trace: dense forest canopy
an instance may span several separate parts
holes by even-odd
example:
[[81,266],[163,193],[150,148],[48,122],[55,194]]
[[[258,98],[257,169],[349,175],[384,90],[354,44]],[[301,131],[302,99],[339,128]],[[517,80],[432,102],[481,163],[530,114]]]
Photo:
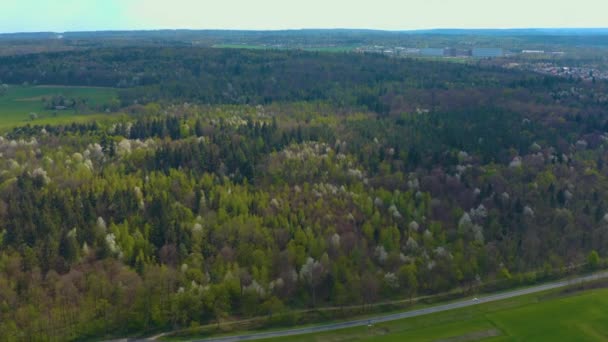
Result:
[[443,63],[413,59],[393,58],[375,54],[329,53],[295,51],[189,48],[138,48],[104,49],[4,57],[0,58],[0,74],[4,83],[15,84],[53,84],[85,86],[123,87],[122,100],[124,105],[153,102],[173,103],[183,101],[207,104],[267,104],[273,102],[313,101],[318,100],[328,101],[340,107],[363,105],[376,112],[385,113],[395,106],[395,112],[413,111],[412,105],[436,106],[441,103],[442,97],[455,98],[453,103],[447,101],[446,106],[465,105],[472,107],[500,101],[522,101],[554,105],[553,99],[564,91],[570,92],[572,87],[579,88],[587,92],[591,102],[605,101],[604,86],[583,84],[577,80],[563,80],[490,65],[482,67],[469,64]]
[[190,48],[143,48],[99,49],[0,58],[0,79],[7,84],[50,84],[119,87],[124,116],[110,116],[102,121],[57,125],[30,124],[6,131],[0,143],[0,340],[50,339],[65,340],[132,334],[218,322],[229,317],[268,316],[270,320],[289,319],[289,309],[369,303],[457,289],[472,291],[534,282],[598,264],[608,253],[608,181],[605,168],[608,124],[606,84],[540,75],[491,66],[398,59],[376,55]]
[[[454,88],[497,85],[510,79],[509,73],[499,68],[483,71],[468,66],[417,61],[408,59],[393,59],[380,55],[330,54],[296,51],[264,51],[229,49],[181,48],[126,48],[6,57],[0,58],[0,72],[5,83],[52,84],[132,88],[123,92],[125,101],[167,101],[186,100],[207,103],[266,103],[277,101],[332,99],[350,105],[354,97],[376,96],[394,87],[423,89],[435,87]],[[366,90],[377,93],[366,94]]]

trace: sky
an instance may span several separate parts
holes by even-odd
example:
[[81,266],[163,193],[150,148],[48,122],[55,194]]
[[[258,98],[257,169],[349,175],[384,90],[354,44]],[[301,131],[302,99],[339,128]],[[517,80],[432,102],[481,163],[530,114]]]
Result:
[[160,29],[239,29],[264,30],[314,28],[359,28],[393,30],[429,29],[434,28],[591,28],[608,27],[608,0],[351,0],[97,0],[0,0],[0,33],[50,31],[54,32],[108,30]]

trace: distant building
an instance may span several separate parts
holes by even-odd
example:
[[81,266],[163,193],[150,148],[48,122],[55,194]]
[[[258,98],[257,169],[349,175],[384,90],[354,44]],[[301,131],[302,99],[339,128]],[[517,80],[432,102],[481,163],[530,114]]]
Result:
[[504,56],[504,52],[502,48],[473,48],[472,51],[472,55],[473,57],[484,58],[496,57],[500,57]]
[[450,47],[444,49],[444,56],[449,57],[466,57],[471,56],[471,50],[467,49],[462,49]]
[[443,57],[444,55],[444,49],[442,48],[424,48],[420,49],[420,54],[424,56],[430,56],[439,57]]
[[540,50],[522,50],[522,54],[544,54],[545,52],[546,51]]
[[418,54],[420,53],[420,49],[416,48],[404,48],[403,52],[406,54]]

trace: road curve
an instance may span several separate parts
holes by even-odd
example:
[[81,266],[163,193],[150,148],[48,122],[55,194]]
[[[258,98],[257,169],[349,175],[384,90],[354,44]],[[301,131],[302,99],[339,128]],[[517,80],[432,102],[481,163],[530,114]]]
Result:
[[362,319],[344,322],[300,328],[251,334],[220,337],[201,339],[192,341],[199,342],[230,342],[251,340],[267,338],[284,337],[295,335],[323,332],[354,327],[363,326],[371,324],[396,320],[439,312],[476,305],[544,291],[604,278],[608,278],[608,271],[595,274],[559,281],[522,289],[505,292],[497,294],[480,297],[477,300],[473,299],[463,300],[441,305],[398,313],[378,316],[366,319]]

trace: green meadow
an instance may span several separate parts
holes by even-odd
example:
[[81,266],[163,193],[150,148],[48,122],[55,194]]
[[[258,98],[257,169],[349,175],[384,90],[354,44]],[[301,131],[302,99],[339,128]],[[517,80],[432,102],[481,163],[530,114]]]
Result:
[[226,49],[253,49],[258,50],[273,49],[273,47],[266,46],[262,45],[244,44],[217,44],[212,46],[213,48]]
[[[599,289],[569,294],[558,292],[541,293],[434,314],[385,323],[376,324],[371,327],[360,327],[323,333],[288,337],[290,341],[382,341],[386,342],[399,341],[569,341],[608,341],[608,289]],[[270,339],[266,341],[277,341],[280,339]]]
[[284,50],[293,49],[306,51],[327,52],[349,52],[355,50],[357,46],[346,45],[342,46],[321,46],[299,47],[276,47],[263,45],[241,44],[217,44],[212,46],[215,48],[232,49],[242,49],[265,50],[274,50],[272,49]]
[[[102,117],[99,113],[95,114],[95,108],[103,107],[117,101],[117,89],[107,88],[79,87],[51,86],[10,86],[5,94],[0,97],[0,128],[7,128],[28,123],[39,124],[65,123],[75,121],[83,121],[97,117]],[[73,109],[59,110],[53,110],[45,109],[44,100],[55,96],[62,96],[65,98],[73,98],[84,99],[90,109],[87,113],[77,112]],[[37,113],[37,118],[33,121],[31,120],[30,113]]]

